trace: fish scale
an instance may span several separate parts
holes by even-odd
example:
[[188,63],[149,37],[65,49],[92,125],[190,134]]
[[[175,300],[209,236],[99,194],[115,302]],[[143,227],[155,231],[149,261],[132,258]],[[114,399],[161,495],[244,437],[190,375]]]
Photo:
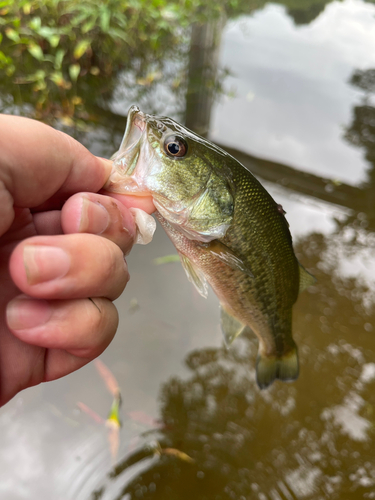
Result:
[[[156,216],[178,251],[184,268],[189,279],[203,296],[207,295],[207,283],[212,287],[221,304],[221,325],[226,343],[230,344],[246,327],[250,327],[260,341],[256,367],[257,382],[260,388],[268,387],[275,379],[292,380],[297,379],[299,370],[297,348],[292,337],[292,307],[297,299],[298,293],[316,280],[298,263],[293,250],[291,234],[282,209],[254,176],[232,156],[169,118],[144,114],[134,105],[129,111],[126,131],[119,151],[114,160],[115,169],[109,189],[126,194],[151,196],[157,210]],[[123,166],[130,164],[133,157],[138,161],[126,171]]]

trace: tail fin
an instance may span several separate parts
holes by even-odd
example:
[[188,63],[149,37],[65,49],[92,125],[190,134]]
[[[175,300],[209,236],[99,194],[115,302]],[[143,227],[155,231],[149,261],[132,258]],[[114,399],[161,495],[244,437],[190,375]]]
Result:
[[295,346],[292,351],[288,352],[286,355],[279,357],[269,357],[258,355],[256,366],[256,377],[257,383],[260,389],[264,389],[271,385],[276,378],[284,381],[288,381],[297,379],[299,374],[299,366],[297,349]]

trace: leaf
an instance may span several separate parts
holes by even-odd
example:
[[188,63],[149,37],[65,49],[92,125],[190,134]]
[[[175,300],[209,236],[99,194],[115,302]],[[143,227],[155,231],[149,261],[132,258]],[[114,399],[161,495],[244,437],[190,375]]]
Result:
[[35,82],[39,81],[43,81],[46,75],[44,70],[39,70],[35,72],[35,73],[27,75],[24,77],[17,77],[14,82],[18,85],[19,84],[23,84]]
[[42,50],[40,46],[36,44],[33,43],[28,46],[28,51],[33,57],[39,61],[43,61],[44,59],[44,55]]
[[185,453],[177,449],[171,448],[163,448],[165,449],[161,449],[160,453],[166,455],[173,456],[181,460],[186,462],[193,463],[195,462],[194,459]]
[[2,68],[9,67],[11,64],[13,67],[13,60],[9,57],[4,54],[4,52],[0,51],[0,68]]
[[46,85],[45,81],[40,80],[39,79],[33,87],[33,91],[38,92],[46,89]]
[[6,75],[9,77],[11,77],[14,73],[16,69],[15,65],[11,64],[12,65],[7,66],[6,71]]
[[100,16],[100,26],[103,32],[107,33],[108,31],[110,22],[111,14],[109,10],[105,8],[105,11],[104,8]]
[[54,56],[50,54],[45,54],[44,57],[44,62],[49,62],[54,65],[55,63],[55,56]]
[[65,115],[61,117],[60,120],[62,124],[68,127],[73,127],[75,124],[72,118],[68,116]]
[[96,18],[94,18],[90,20],[83,24],[82,29],[81,27],[81,31],[84,35],[85,34],[93,29],[96,23]]
[[91,45],[91,40],[86,39],[79,41],[75,48],[73,54],[75,59],[79,60],[82,56],[87,50]]
[[48,37],[47,36],[48,41],[53,48],[57,47],[60,41],[60,35],[52,35]]
[[43,70],[37,70],[34,75],[34,77],[38,80],[44,80],[46,76],[46,72]]
[[25,15],[29,15],[31,11],[31,2],[26,2],[23,6],[22,8]]
[[154,71],[149,73],[148,73],[145,78],[141,78],[137,79],[137,83],[142,86],[150,86],[153,82],[161,79],[163,75],[162,74],[160,71]]
[[107,420],[107,424],[114,426],[121,427],[120,415],[121,399],[121,395],[118,393],[115,397],[112,404]]
[[81,97],[79,96],[73,96],[71,100],[72,104],[76,106],[77,105],[79,105],[83,103],[83,101]]
[[156,265],[160,265],[173,262],[180,262],[180,258],[178,254],[170,254],[172,255],[167,255],[162,257],[156,258],[152,262]]
[[173,456],[181,460],[186,462],[193,463],[195,462],[194,459],[185,453],[177,449],[173,448],[161,448],[160,442],[156,441],[150,445],[150,448],[153,453],[158,456],[161,456],[162,454],[166,455]]
[[113,38],[118,38],[123,41],[129,44],[129,36],[123,30],[114,28],[111,27],[110,31],[109,29],[109,35]]
[[87,9],[86,7],[85,12],[79,14],[73,18],[72,18],[70,22],[71,26],[75,26],[74,27],[82,25],[83,21],[84,21],[87,19],[93,14],[94,10],[93,8],[91,9]]
[[38,31],[38,35],[44,38],[49,39],[47,38],[55,34],[56,30],[51,28],[47,26],[42,26]]
[[120,417],[121,397],[119,393],[114,399],[110,411],[109,415],[106,421],[106,425],[108,429],[108,435],[109,445],[113,463],[116,461],[119,447],[120,439],[120,432],[121,424]]
[[13,18],[12,21],[12,23],[15,29],[18,30],[16,29],[20,28],[21,23],[21,19],[19,18]]
[[19,43],[24,45],[28,45],[31,41],[32,42],[31,38],[27,36],[28,37],[24,36],[21,36],[20,39]]
[[178,13],[171,5],[170,7],[166,7],[161,10],[161,14],[162,18],[169,22],[176,21],[178,18]]
[[77,79],[80,73],[81,68],[79,64],[73,64],[69,66],[69,75],[72,81],[77,81]]
[[117,398],[120,393],[119,385],[115,377],[106,365],[100,360],[96,359],[94,363],[101,377],[105,383],[110,393],[116,398]]
[[41,27],[41,18],[37,16],[31,19],[29,23],[29,27],[33,30],[38,33]]
[[49,76],[50,80],[54,82],[58,87],[62,88],[67,89],[71,88],[71,83],[66,81],[63,76],[61,72],[62,71],[56,71]]
[[13,29],[9,27],[4,31],[7,37],[7,38],[17,43],[18,42],[20,41],[20,38],[18,33]]
[[65,50],[61,49],[60,49],[56,52],[54,64],[54,68],[57,70],[61,69],[63,59],[65,55]]

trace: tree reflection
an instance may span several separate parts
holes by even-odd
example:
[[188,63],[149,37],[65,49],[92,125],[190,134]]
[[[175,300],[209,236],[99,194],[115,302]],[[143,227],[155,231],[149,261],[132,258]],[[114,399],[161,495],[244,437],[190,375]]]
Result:
[[367,70],[359,70],[354,73],[351,78],[350,83],[357,88],[365,92],[364,93],[362,104],[354,107],[352,123],[348,128],[346,132],[345,137],[349,142],[356,146],[364,148],[366,160],[370,162],[371,166],[369,174],[369,184],[373,184],[375,167],[375,108],[371,98],[375,93],[375,69],[369,69]]
[[367,70],[357,70],[352,76],[350,82],[354,87],[363,91],[364,93],[361,104],[354,107],[352,122],[347,129],[344,137],[353,145],[364,149],[366,159],[370,165],[367,175],[367,180],[362,187],[362,200],[363,212],[366,214],[368,227],[375,230],[375,202],[374,198],[375,178],[375,109],[373,101],[373,97],[375,93],[375,69],[369,69]]
[[350,238],[340,228],[332,235],[311,234],[296,245],[297,255],[318,278],[317,284],[300,297],[295,312],[294,335],[300,348],[301,372],[299,380],[292,384],[275,383],[269,391],[258,391],[255,382],[254,365],[257,347],[251,332],[240,337],[229,351],[225,349],[201,349],[189,354],[185,362],[191,374],[185,379],[172,378],[161,388],[160,413],[164,428],[155,436],[162,446],[178,449],[194,459],[194,463],[189,463],[174,456],[161,455],[155,458],[149,448],[140,449],[117,466],[110,478],[119,480],[123,474],[137,464],[141,468],[124,487],[115,499],[197,499],[201,500],[236,499],[345,499],[374,498],[375,472],[373,461],[373,432],[375,421],[375,374],[373,332],[375,315],[373,291],[360,278],[343,278],[340,268],[343,262],[361,250],[356,244],[360,233],[368,238],[367,247],[375,247],[375,239],[361,228],[359,218],[356,239]]
[[302,25],[311,23],[314,20],[323,12],[327,4],[331,3],[330,0],[324,0],[308,1],[300,0],[298,1],[293,0],[289,1],[281,2],[287,6],[287,10],[288,14],[292,17],[296,25]]

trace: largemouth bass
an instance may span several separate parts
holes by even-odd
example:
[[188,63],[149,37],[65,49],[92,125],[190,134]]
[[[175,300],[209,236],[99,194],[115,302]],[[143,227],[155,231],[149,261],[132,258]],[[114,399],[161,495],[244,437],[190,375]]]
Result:
[[260,389],[269,386],[275,379],[292,380],[297,379],[299,370],[297,348],[292,336],[292,309],[299,292],[314,282],[314,278],[298,262],[293,251],[291,234],[282,209],[252,174],[234,158],[214,144],[185,128],[170,118],[145,114],[134,105],[129,110],[125,134],[119,150],[114,159],[114,169],[108,189],[124,194],[139,196],[150,195],[157,210],[156,216],[176,248],[188,277],[202,296],[206,296],[209,283],[219,299],[221,306],[221,328],[228,345],[248,326],[260,340],[256,367],[256,378]]

